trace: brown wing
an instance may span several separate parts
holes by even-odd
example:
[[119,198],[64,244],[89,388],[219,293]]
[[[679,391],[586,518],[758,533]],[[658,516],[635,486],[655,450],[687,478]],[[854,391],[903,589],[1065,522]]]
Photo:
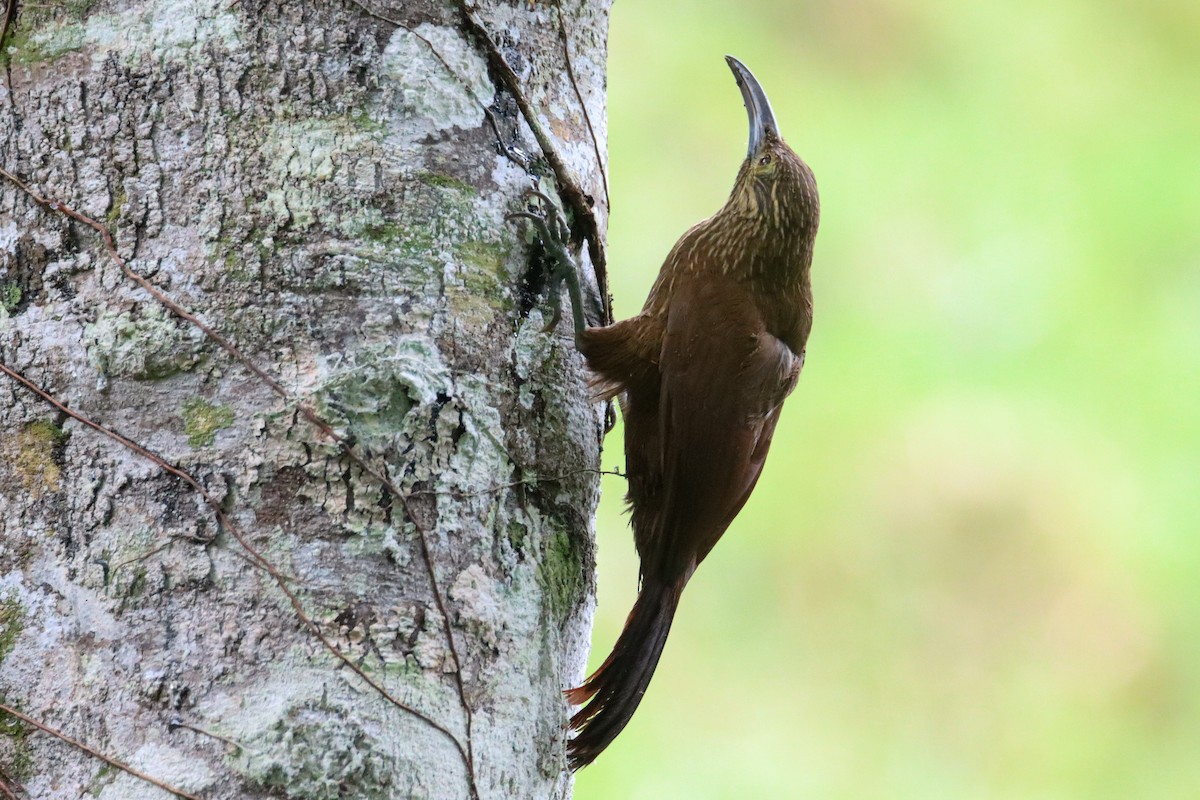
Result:
[[[644,574],[666,579],[690,572],[710,551],[746,501],[762,470],[782,403],[796,383],[803,360],[767,330],[747,291],[734,281],[708,275],[704,280],[680,282],[672,293],[659,360],[658,398],[628,414],[627,455],[632,448],[645,448],[638,458],[628,460],[635,533]],[[642,398],[631,394],[628,405],[636,406]]]

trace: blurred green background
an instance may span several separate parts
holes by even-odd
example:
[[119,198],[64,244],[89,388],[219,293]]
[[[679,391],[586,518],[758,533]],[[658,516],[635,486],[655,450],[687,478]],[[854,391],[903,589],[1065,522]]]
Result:
[[[1200,3],[1167,1],[957,3],[920,0],[835,2],[626,0],[613,8],[610,45],[611,267],[618,317],[636,314],[665,254],[681,232],[723,204],[745,150],[746,116],[723,54],[743,58],[767,88],[787,139],[816,171],[824,204],[814,272],[817,315],[804,375],[784,414],[765,473],[753,498],[689,587],[655,680],[630,726],[598,763],[578,775],[578,800],[701,798],[1190,798],[1200,796],[1200,127]],[[637,566],[617,478],[607,478],[600,519],[599,603],[592,666],[605,657],[633,601]],[[605,466],[622,461],[619,429],[608,439]]]

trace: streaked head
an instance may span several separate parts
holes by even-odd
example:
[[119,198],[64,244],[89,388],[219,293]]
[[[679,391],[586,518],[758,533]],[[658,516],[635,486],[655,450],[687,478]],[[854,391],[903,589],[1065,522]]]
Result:
[[815,179],[810,168],[787,144],[780,133],[770,101],[758,80],[744,64],[732,56],[726,56],[726,60],[736,79],[747,110],[749,125],[749,139],[746,159],[741,168],[727,208],[741,215],[752,215],[775,227],[782,227],[785,234],[814,235],[819,217],[819,201]]

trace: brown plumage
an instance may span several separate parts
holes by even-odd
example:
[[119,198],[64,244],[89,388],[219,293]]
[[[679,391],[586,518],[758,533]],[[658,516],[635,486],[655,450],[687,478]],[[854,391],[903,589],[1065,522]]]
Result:
[[576,339],[594,375],[592,387],[598,400],[619,397],[624,419],[631,520],[640,561],[640,594],[610,657],[583,685],[566,693],[572,705],[586,704],[570,721],[577,733],[568,745],[569,762],[574,770],[591,762],[616,737],[634,713],[656,667],[684,586],[743,506],[760,476],[783,402],[797,384],[813,317],[809,271],[820,212],[813,173],[780,137],[766,95],[749,71],[733,57],[726,57],[744,95],[751,126],[750,146],[728,202],[716,214],[687,231],[669,254],[639,316],[609,326],[582,330]]

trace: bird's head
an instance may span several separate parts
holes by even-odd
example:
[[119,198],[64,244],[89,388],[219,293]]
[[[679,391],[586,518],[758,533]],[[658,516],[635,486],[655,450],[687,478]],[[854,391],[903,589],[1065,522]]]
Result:
[[750,70],[736,58],[726,55],[726,60],[736,79],[746,107],[749,121],[749,139],[747,156],[740,170],[733,190],[724,210],[746,222],[751,222],[789,249],[807,244],[809,250],[819,221],[819,200],[815,179],[809,167],[787,144],[781,136],[768,96]]

